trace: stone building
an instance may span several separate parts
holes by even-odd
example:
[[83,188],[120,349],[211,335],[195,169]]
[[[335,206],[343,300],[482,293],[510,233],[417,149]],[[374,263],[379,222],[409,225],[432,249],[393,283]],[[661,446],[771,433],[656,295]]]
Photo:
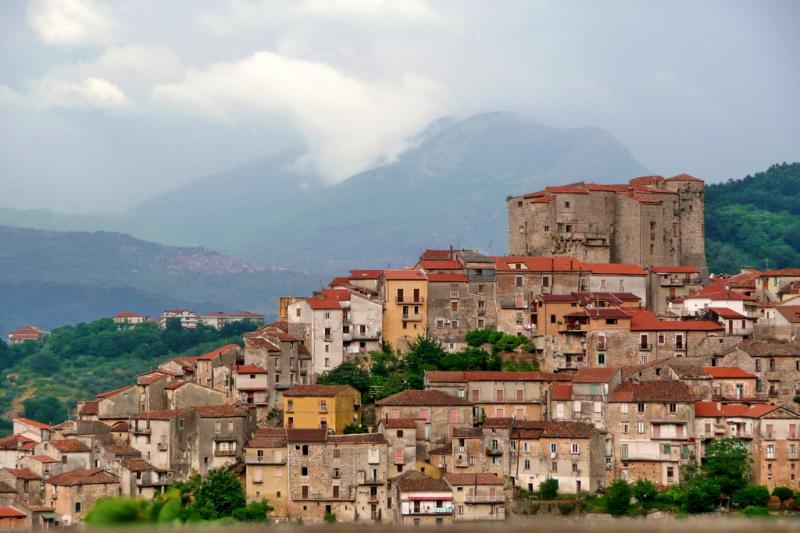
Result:
[[610,438],[606,448],[607,459],[610,463],[609,479],[620,477],[632,481],[644,476],[658,485],[672,485],[680,482],[680,467],[695,460],[695,451],[693,443],[694,431],[694,397],[689,387],[680,381],[662,381],[624,382],[616,387],[609,399],[606,428]]
[[700,401],[695,404],[695,430],[703,450],[711,440],[729,437],[738,438],[749,451],[752,458],[751,478],[753,483],[767,485],[770,490],[778,486],[796,487],[800,474],[800,415],[788,409],[773,405],[724,404],[717,402]]
[[409,470],[414,470],[417,460],[417,425],[414,419],[392,418],[379,418],[378,423],[378,431],[383,434],[389,445],[388,453],[391,466],[387,467],[390,475],[397,475]]
[[757,393],[766,392],[770,400],[790,409],[795,407],[794,397],[800,395],[800,343],[794,342],[747,340],[714,358],[714,366],[736,367],[758,376]]
[[196,434],[188,450],[192,469],[204,476],[211,470],[232,465],[243,457],[245,445],[254,431],[256,424],[255,410],[228,405],[199,407],[192,409],[196,416]]
[[581,368],[575,374],[571,383],[560,383],[553,386],[550,396],[550,419],[555,420],[567,420],[581,422],[591,425],[600,429],[605,429],[607,403],[611,393],[622,381],[622,371],[617,368]]
[[157,468],[140,457],[132,457],[118,460],[110,469],[119,479],[120,493],[127,496],[141,497],[149,499],[162,492],[171,482],[169,472]]
[[670,317],[669,306],[670,302],[687,296],[700,290],[703,285],[703,279],[700,272],[700,268],[695,266],[650,266],[647,283],[647,296],[648,308],[659,317],[664,318]]
[[469,521],[505,520],[505,498],[503,488],[503,477],[494,474],[474,473],[449,473],[444,476],[445,481],[450,485],[453,496],[454,522]]
[[236,344],[229,344],[202,355],[196,359],[196,367],[195,382],[199,384],[216,390],[225,391],[227,385],[224,379],[214,380],[214,369],[221,366],[234,365],[243,361],[243,352],[241,347]]
[[[309,384],[314,375],[309,376],[309,369],[306,365],[307,361],[301,352],[306,352],[302,345],[303,341],[302,336],[291,333],[292,328],[287,321],[279,321],[244,335],[244,356],[245,364],[257,366],[267,370],[267,392],[266,405],[268,409],[280,408],[283,402],[281,393],[296,383],[303,384]],[[299,325],[299,330],[304,331],[303,325]]]
[[634,294],[644,307],[648,304],[647,295],[647,272],[636,264],[616,263],[596,263],[582,262],[582,268],[589,273],[589,285],[587,293],[605,293],[610,292],[622,294]]
[[580,260],[601,263],[631,263],[646,267],[654,265],[679,265],[706,268],[704,249],[704,182],[685,173],[668,179],[658,176],[638,177],[626,184],[604,185],[580,182],[562,186],[552,186],[538,192],[507,198],[508,216],[508,245],[510,255],[573,256]]
[[435,479],[417,471],[408,471],[392,479],[390,487],[393,501],[395,502],[393,516],[395,523],[403,525],[425,526],[451,524],[453,520],[453,497],[451,486],[443,479]]
[[143,412],[133,417],[130,428],[130,445],[140,451],[144,459],[159,469],[172,471],[176,480],[184,480],[188,478],[192,468],[192,449],[195,443],[197,432],[197,420],[196,413],[190,408]]
[[227,399],[224,392],[206,387],[189,381],[176,380],[168,384],[164,387],[165,401],[165,408],[168,410],[175,410],[193,407],[220,405],[226,403]]
[[296,301],[288,306],[288,320],[290,327],[297,328],[302,332],[303,344],[309,351],[311,355],[311,364],[309,382],[313,382],[319,374],[331,370],[341,364],[344,360],[343,345],[343,330],[344,322],[342,305],[338,300],[318,297],[313,297]]
[[417,459],[426,460],[430,450],[448,442],[450,437],[450,427],[455,426],[468,425],[472,423],[472,404],[465,399],[456,397],[437,390],[406,390],[376,402],[376,419],[412,419],[416,422]]
[[95,501],[103,497],[120,495],[119,479],[111,473],[101,469],[75,469],[47,480],[45,484],[45,500],[52,502],[56,516],[56,524],[66,526],[80,523]]

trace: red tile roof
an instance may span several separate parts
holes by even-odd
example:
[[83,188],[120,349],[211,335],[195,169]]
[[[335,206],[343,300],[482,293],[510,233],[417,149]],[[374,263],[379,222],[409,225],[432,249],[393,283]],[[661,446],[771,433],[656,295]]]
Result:
[[96,396],[97,399],[105,399],[111,397],[128,390],[134,387],[134,385],[125,385],[125,386],[115,389],[101,393]]
[[350,291],[346,289],[332,289],[323,289],[322,291],[323,299],[327,300],[344,301],[350,301]]
[[427,371],[426,375],[429,383],[447,383],[452,382],[461,383],[471,381],[550,381],[554,380],[565,381],[570,381],[571,377],[563,375],[558,376],[554,374],[532,371],[515,372],[509,371]]
[[683,273],[699,273],[699,268],[691,266],[653,266],[649,269],[654,273],[660,274]]
[[168,384],[163,387],[167,390],[175,390],[179,388],[180,388],[188,383],[187,381],[179,380],[178,381],[174,381]]
[[639,383],[623,382],[615,388],[609,399],[610,402],[685,402],[693,401],[694,397],[690,389],[685,383],[675,380],[662,380],[660,381],[644,381]]
[[30,457],[31,460],[39,461],[37,462],[48,464],[61,462],[57,459],[46,455],[35,455]]
[[286,430],[287,442],[325,442],[327,437],[327,430],[322,428],[314,429],[288,428]]
[[39,480],[43,478],[33,472],[29,469],[25,468],[4,468],[0,470],[7,472],[15,478],[25,480]]
[[428,273],[428,282],[440,282],[461,283],[465,283],[469,280],[465,274],[455,273]]
[[200,355],[197,359],[198,361],[203,360],[212,360],[232,350],[236,350],[241,349],[239,345],[231,343],[223,346],[210,352]]
[[757,376],[736,367],[719,367],[707,366],[703,367],[704,371],[713,378],[722,379],[729,378],[734,379],[738,378],[747,379],[757,379]]
[[713,312],[721,318],[726,319],[746,319],[747,317],[738,312],[727,307],[708,307],[709,311]]
[[451,255],[451,250],[447,249],[427,249],[423,251],[420,259],[429,260],[436,260],[449,259]]
[[800,323],[800,305],[782,305],[778,306],[775,306],[775,310],[783,316],[788,322],[793,323]]
[[327,442],[331,444],[341,445],[354,444],[388,444],[388,442],[382,433],[362,433],[359,434],[328,435]]
[[393,481],[398,487],[401,492],[444,492],[448,493],[452,490],[444,479],[435,479],[415,470],[409,470],[394,478]]
[[47,430],[51,429],[51,425],[27,418],[19,417],[13,419],[13,422],[18,422],[38,429]]
[[702,299],[721,300],[744,301],[755,301],[755,298],[720,286],[717,284],[713,284],[705,287],[696,292],[685,297],[685,299]]
[[238,374],[267,374],[268,371],[260,367],[253,365],[239,365],[235,367]]
[[49,333],[49,332],[35,326],[26,326],[9,333],[8,338],[11,340],[37,340]]
[[454,260],[432,260],[424,259],[420,261],[420,266],[426,270],[460,270],[464,268],[462,264],[458,261]]
[[424,271],[415,269],[390,269],[384,271],[384,279],[389,280],[424,281],[428,278]]
[[12,450],[27,449],[31,445],[35,445],[36,441],[22,435],[16,434],[18,435],[11,435],[6,437],[0,438],[0,449],[5,450]]
[[555,384],[551,387],[550,392],[551,398],[552,400],[561,401],[571,400],[572,396],[572,384]]
[[472,404],[464,399],[455,397],[440,391],[434,390],[406,390],[375,402],[376,406],[468,406]]
[[[579,272],[583,270],[581,262],[574,258],[570,257],[550,257],[528,256],[497,256],[492,258],[495,262],[496,270],[506,272]],[[514,268],[510,265],[519,263],[523,264],[526,268],[518,269]]]
[[349,278],[340,276],[333,278],[329,283],[329,287],[344,287],[349,286],[350,282]]
[[761,272],[761,277],[800,277],[800,268],[788,268],[784,269],[765,271]]
[[50,444],[62,453],[77,453],[90,452],[91,448],[79,440],[77,439],[63,439],[61,440],[51,440]]
[[683,173],[666,179],[665,181],[687,181],[702,182],[704,181],[688,174]]
[[148,318],[144,315],[133,312],[122,311],[122,312],[117,313],[114,318]]
[[350,270],[350,279],[352,280],[367,279],[376,280],[380,278],[384,271],[375,269],[369,270],[360,270]]
[[0,507],[0,518],[26,518],[27,514],[12,507]]
[[201,418],[217,418],[240,417],[244,417],[248,414],[244,409],[231,405],[217,405],[215,406],[209,406],[195,407],[194,409]]
[[137,449],[125,444],[107,444],[103,446],[105,451],[112,454],[117,457],[139,457],[143,454]]
[[350,385],[309,385],[295,384],[283,393],[283,397],[334,397],[341,393],[354,390]]
[[158,471],[159,469],[150,463],[145,460],[141,458],[130,458],[121,460],[120,463],[123,467],[130,471],[135,472],[154,471]]
[[620,369],[616,368],[579,368],[576,372],[573,378],[573,383],[608,383],[616,374],[620,372]]
[[[734,417],[743,418],[759,418],[765,415],[782,408],[774,405],[760,404],[751,405],[739,404],[724,404],[716,402],[704,401],[699,401],[695,403],[695,416],[702,418]],[[796,419],[797,415],[788,410],[785,410],[795,416],[790,417]]]
[[800,356],[800,342],[769,341],[767,340],[746,340],[731,348],[727,353],[737,350],[743,351],[753,357]]
[[114,432],[128,432],[129,428],[129,426],[128,422],[122,421],[118,421],[111,426],[111,431]]
[[314,298],[309,298],[305,300],[305,301],[310,308],[314,310],[327,310],[340,309],[341,307],[340,303],[336,300],[330,300]]
[[614,263],[591,263],[583,262],[582,264],[584,269],[590,271],[594,274],[625,275],[645,276],[648,273],[639,266],[634,264]]
[[81,407],[78,414],[84,416],[90,416],[98,414],[98,401],[94,400],[95,401],[86,401]]
[[48,479],[46,483],[59,486],[71,486],[97,484],[111,484],[119,482],[118,478],[109,472],[101,469],[76,469]]

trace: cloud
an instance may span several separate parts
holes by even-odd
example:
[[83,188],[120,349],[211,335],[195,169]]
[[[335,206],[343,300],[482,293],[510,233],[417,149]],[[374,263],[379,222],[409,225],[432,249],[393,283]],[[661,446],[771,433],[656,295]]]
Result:
[[45,78],[35,83],[36,102],[45,107],[56,107],[80,109],[120,109],[129,107],[130,102],[125,94],[119,87],[105,79],[92,77],[76,82],[53,78]]
[[93,0],[31,0],[28,8],[27,17],[28,24],[33,28],[44,42],[57,45],[70,45],[100,43],[107,43],[115,40],[115,32],[119,29],[119,25],[108,7]]
[[405,73],[392,83],[358,78],[323,63],[289,58],[270,52],[262,51],[240,61],[215,63],[202,70],[190,71],[182,82],[157,86],[153,93],[156,100],[233,124],[268,120],[276,115],[288,118],[302,132],[308,147],[308,162],[328,181],[335,182],[382,161],[392,158],[406,148],[405,140],[441,114],[445,93],[437,83],[412,73]]
[[372,20],[376,18],[383,18],[399,22],[430,22],[439,20],[439,16],[425,0],[404,0],[400,1],[390,0],[306,0],[292,4],[289,10],[290,14],[324,17],[344,18],[354,20]]
[[5,85],[0,84],[0,106],[8,106],[12,105],[16,103],[20,100],[20,96],[13,90],[9,87]]

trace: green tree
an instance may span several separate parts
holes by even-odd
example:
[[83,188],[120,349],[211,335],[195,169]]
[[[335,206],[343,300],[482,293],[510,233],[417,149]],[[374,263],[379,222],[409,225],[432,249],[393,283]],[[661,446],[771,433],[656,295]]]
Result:
[[32,397],[23,401],[24,417],[28,418],[49,424],[56,424],[65,420],[68,414],[66,406],[57,398],[49,396]]
[[193,500],[187,507],[187,516],[191,516],[196,512],[203,520],[212,520],[232,516],[235,510],[245,507],[245,496],[241,486],[235,474],[227,468],[210,470],[207,477],[198,484],[195,479],[195,488],[193,492]]
[[34,372],[41,374],[52,374],[57,372],[60,368],[60,363],[58,359],[49,352],[43,351],[32,356],[27,359],[30,367]]
[[778,498],[782,503],[789,499],[794,497],[794,493],[791,488],[783,486],[778,486],[773,489],[772,495]]
[[626,514],[630,507],[632,494],[632,490],[629,484],[625,480],[617,478],[610,485],[605,496],[606,510],[613,516],[622,516]]
[[735,491],[732,496],[732,502],[736,505],[742,508],[752,506],[764,507],[768,504],[770,497],[769,489],[763,485],[749,485]]
[[706,447],[706,454],[702,468],[705,475],[719,485],[720,490],[723,495],[730,496],[736,491],[748,485],[750,469],[749,453],[740,440],[732,438],[710,441]]
[[370,389],[370,377],[369,372],[360,367],[353,361],[345,361],[335,368],[322,374],[317,381],[319,384],[330,385],[349,385],[364,394],[368,393]]
[[694,467],[684,468],[683,477],[683,482],[680,487],[678,497],[681,507],[684,512],[695,513],[710,512],[716,508],[721,497],[721,493],[720,484],[714,479],[709,478],[704,470]]
[[558,479],[548,478],[540,483],[539,488],[539,495],[541,499],[546,500],[552,500],[556,498],[558,490],[559,484]]
[[273,509],[267,502],[267,500],[257,501],[251,502],[245,506],[234,510],[232,516],[237,520],[243,522],[267,522],[271,521],[270,514]]

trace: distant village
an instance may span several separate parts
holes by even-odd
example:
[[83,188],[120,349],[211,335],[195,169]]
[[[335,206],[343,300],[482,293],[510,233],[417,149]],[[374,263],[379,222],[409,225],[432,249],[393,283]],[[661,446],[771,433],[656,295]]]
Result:
[[[333,514],[339,522],[379,522],[416,525],[505,520],[519,491],[535,492],[546,480],[557,480],[559,494],[579,494],[605,490],[614,479],[648,479],[662,489],[680,483],[684,466],[701,463],[708,442],[729,437],[741,438],[752,458],[752,483],[800,488],[800,267],[766,271],[747,269],[733,276],[714,275],[707,272],[703,233],[703,181],[685,174],[673,177],[645,176],[617,185],[575,183],[508,198],[508,256],[488,256],[475,249],[425,249],[414,266],[400,269],[353,269],[313,294],[280,297],[277,321],[267,324],[263,315],[248,312],[201,315],[189,310],[167,310],[154,322],[219,328],[242,319],[257,322],[260,328],[244,335],[244,347],[233,343],[200,356],[175,357],[127,385],[78,404],[74,418],[55,426],[23,418],[13,420],[13,435],[0,440],[0,528],[80,524],[98,497],[115,495],[150,497],[177,482],[224,466],[235,470],[250,502],[267,498],[276,520],[320,522]],[[486,329],[526,338],[532,350],[501,352],[500,359],[528,365],[538,371],[426,371],[423,390],[406,390],[373,402],[350,385],[318,385],[317,378],[349,361],[367,367],[368,355],[388,345],[402,354],[421,336],[434,339],[451,353],[468,349],[467,332]],[[9,334],[10,343],[42,340],[49,333],[32,325]],[[126,310],[112,318],[122,327],[132,327],[151,319]],[[353,426],[367,426],[368,433],[344,433]]]

